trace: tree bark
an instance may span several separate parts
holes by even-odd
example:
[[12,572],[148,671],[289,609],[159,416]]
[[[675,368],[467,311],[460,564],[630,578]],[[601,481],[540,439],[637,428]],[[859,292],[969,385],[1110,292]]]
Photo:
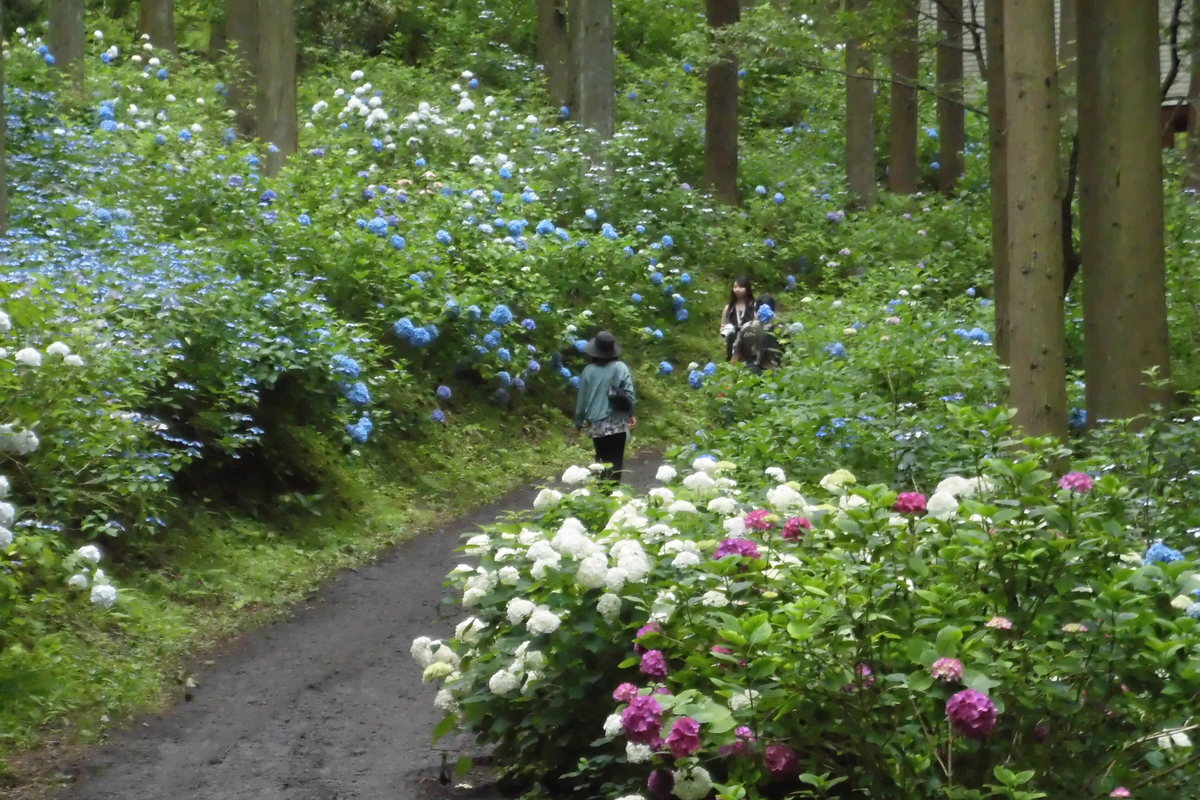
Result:
[[1188,121],[1187,170],[1184,181],[1185,187],[1193,192],[1200,190],[1200,0],[1192,0],[1192,30],[1190,50],[1190,77],[1188,93],[1189,115]]
[[577,69],[577,99],[580,124],[586,129],[594,130],[601,140],[611,139],[615,129],[615,64],[613,14],[613,0],[571,0],[569,12],[571,26],[577,37],[572,40],[571,46]]
[[[717,200],[732,207],[738,205],[738,137],[739,115],[738,92],[739,87],[737,58],[734,52],[724,52],[720,61],[710,67],[706,77],[705,167],[703,183],[712,190]],[[708,23],[714,32],[725,26],[737,23],[740,17],[739,0],[706,0]]]
[[258,45],[257,124],[257,136],[273,146],[267,154],[265,172],[269,176],[277,175],[286,157],[295,152],[298,146],[297,85],[297,56],[294,0],[259,0],[258,15],[259,32]]
[[241,135],[249,138],[256,135],[256,117],[254,108],[258,70],[259,47],[258,24],[258,0],[226,0],[226,40],[239,62],[231,78],[229,100],[236,113],[236,128]]
[[84,16],[84,0],[51,0],[49,24],[49,46],[57,68],[67,73],[77,89],[82,89],[84,76],[84,57],[85,39]]
[[1169,353],[1165,282],[1162,177],[1159,120],[1159,20],[1156,0],[1079,0],[1079,86],[1080,206],[1084,291],[1086,397],[1089,420],[1122,419],[1152,412],[1153,404],[1166,405],[1169,397],[1165,389],[1148,386],[1144,371],[1156,367],[1158,378],[1169,378]]
[[152,45],[156,48],[166,49],[171,52],[177,52],[177,47],[174,14],[174,0],[141,0],[138,30],[139,34],[148,34]]
[[1007,202],[1010,322],[1009,331],[1009,357],[1010,403],[1016,411],[1014,422],[1024,434],[1066,436],[1065,337],[1061,235],[1059,128],[1053,6],[1043,0],[1004,0],[1003,24],[1008,156],[1007,163]]
[[573,71],[565,0],[537,0],[538,30],[538,50],[547,80],[547,90],[551,100],[558,107],[565,106],[572,110],[575,105],[574,93],[576,78]]
[[[873,88],[874,57],[861,41],[851,38],[845,46],[846,72],[846,96],[847,100],[845,153],[848,188],[857,205],[867,207],[873,205],[876,199],[875,172],[875,122]],[[856,12],[866,11],[870,0],[849,0],[849,8]]]
[[[7,235],[9,224],[9,214],[7,184],[7,119],[6,115],[4,59],[0,53],[0,236]],[[0,0],[0,42],[4,41],[5,35],[4,4]]]
[[987,91],[989,146],[991,229],[994,305],[995,347],[999,361],[1006,366],[1009,362],[1009,330],[1007,180],[1007,118],[1005,100],[1005,68],[1003,26],[1003,0],[985,0],[985,20],[987,59]]
[[[1078,0],[1059,0],[1058,54],[1059,68],[1060,97],[1069,97],[1073,94],[1077,79],[1078,29]],[[1070,102],[1062,102],[1064,110],[1073,107]]]
[[889,190],[897,194],[912,194],[917,191],[918,169],[918,95],[915,86],[919,78],[919,51],[918,33],[919,7],[915,2],[904,7],[904,20],[897,33],[901,43],[891,58],[891,66],[894,82],[891,87],[890,108],[890,143],[888,169]]
[[965,144],[965,116],[962,104],[964,95],[963,82],[963,17],[962,0],[938,0],[938,19],[939,41],[936,64],[938,92],[937,111],[939,131],[939,160],[938,185],[941,192],[948,194],[955,190],[963,171],[963,151]]

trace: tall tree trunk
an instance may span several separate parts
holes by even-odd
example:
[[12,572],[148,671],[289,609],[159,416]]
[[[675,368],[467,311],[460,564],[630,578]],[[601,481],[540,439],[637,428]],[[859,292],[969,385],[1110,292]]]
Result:
[[84,74],[84,57],[85,39],[84,16],[84,0],[50,0],[49,43],[50,51],[55,60],[55,66],[69,75],[76,88],[82,89]]
[[246,137],[256,136],[256,117],[254,107],[258,69],[259,50],[258,21],[258,0],[226,0],[226,30],[227,42],[235,52],[239,63],[230,82],[229,100],[236,113],[236,126],[239,133]]
[[1145,369],[1157,368],[1160,379],[1170,377],[1165,282],[1162,177],[1159,118],[1158,3],[1154,0],[1079,0],[1079,85],[1080,205],[1084,290],[1084,358],[1088,419],[1122,419],[1150,412],[1155,403],[1167,404],[1167,391],[1146,385]]
[[1188,120],[1187,171],[1185,178],[1185,187],[1195,192],[1200,190],[1200,0],[1193,0],[1191,17],[1192,25],[1190,52],[1190,77],[1188,93]]
[[566,0],[537,0],[538,30],[538,52],[547,78],[547,90],[551,100],[558,107],[565,106],[573,109],[575,103],[574,92],[576,79],[572,69],[572,62],[567,20]]
[[1010,404],[1016,409],[1015,424],[1026,434],[1066,436],[1065,339],[1061,234],[1059,131],[1053,6],[1045,0],[1003,0],[1004,52],[1008,150],[1007,175],[1009,290]]
[[583,128],[594,130],[602,140],[611,139],[615,129],[615,66],[613,12],[613,0],[572,0],[569,12],[571,28],[578,36],[571,41],[572,53],[578,68],[577,81],[579,120]]
[[965,144],[965,114],[963,106],[963,0],[937,0],[939,40],[936,64],[938,91],[937,111],[939,130],[939,159],[938,186],[942,193],[953,193],[963,172],[963,151]]
[[919,7],[915,2],[904,6],[904,20],[898,31],[899,43],[891,58],[892,78],[890,105],[890,143],[888,169],[889,188],[895,194],[914,194],[917,190],[918,168],[918,97],[915,85],[919,77],[919,54],[918,31]]
[[[706,111],[704,184],[712,189],[717,200],[731,206],[738,206],[738,70],[736,53],[723,51],[721,60],[711,66],[706,77]],[[708,24],[715,32],[723,27],[737,23],[740,17],[739,0],[706,0]]]
[[[9,214],[7,184],[7,138],[5,94],[6,87],[5,82],[4,59],[0,53],[0,236],[7,235],[9,224]],[[4,18],[4,3],[0,0],[0,42],[4,41],[6,28]]]
[[295,152],[298,146],[297,89],[297,56],[294,0],[259,0],[258,17],[259,28],[257,106],[257,136],[274,146],[267,155],[265,171],[267,175],[277,175],[287,156]]
[[[873,84],[874,57],[861,41],[851,37],[845,46],[846,70],[846,135],[845,152],[848,188],[856,203],[863,207],[873,205],[876,199],[875,172],[875,122]],[[849,0],[849,9],[859,13],[867,9],[869,0]]]
[[139,33],[149,35],[151,44],[158,48],[165,49],[174,53],[177,49],[174,14],[174,0],[141,0],[138,29]]
[[1009,362],[1009,293],[1007,191],[1007,119],[1005,99],[1005,68],[1003,26],[1003,0],[985,0],[985,22],[987,57],[987,93],[988,111],[992,264],[993,273],[995,347],[999,361],[1006,366]]
[[[1073,92],[1077,78],[1078,38],[1078,0],[1059,0],[1058,54],[1059,68],[1060,97],[1070,97]],[[1069,108],[1073,105],[1068,102],[1062,102],[1063,108]]]

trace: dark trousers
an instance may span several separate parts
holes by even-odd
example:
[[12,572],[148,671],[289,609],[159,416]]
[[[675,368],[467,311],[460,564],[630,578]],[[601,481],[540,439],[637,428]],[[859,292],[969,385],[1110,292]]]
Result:
[[622,477],[624,454],[627,438],[627,432],[613,434],[594,438],[593,440],[597,463],[612,464],[601,473],[602,480],[620,483]]

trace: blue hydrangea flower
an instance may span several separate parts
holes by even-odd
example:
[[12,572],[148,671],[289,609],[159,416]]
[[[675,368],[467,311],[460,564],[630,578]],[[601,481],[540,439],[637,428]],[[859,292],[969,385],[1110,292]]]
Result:
[[685,286],[689,286],[692,281],[691,273],[683,273],[679,278],[681,285]]
[[1181,552],[1166,545],[1160,540],[1155,542],[1149,547],[1144,555],[1143,561],[1144,565],[1148,565],[1156,563],[1172,563],[1183,559],[1184,557]]
[[414,346],[420,348],[429,345],[435,338],[432,332],[426,327],[418,327],[413,330],[409,338],[409,342]]
[[680,308],[676,314],[676,320],[679,322],[684,322],[688,320],[689,316],[689,311],[685,308]]
[[502,336],[501,331],[494,329],[485,334],[483,338],[484,343],[489,349],[496,348],[500,343]]
[[682,66],[683,71],[687,74],[691,74],[694,70],[692,63],[685,62]]
[[613,240],[618,238],[618,234],[611,224],[607,222],[602,225],[601,231],[601,235],[608,239]]
[[448,318],[456,320],[461,312],[458,302],[454,297],[448,297],[445,302],[444,307],[445,312]]
[[372,138],[370,145],[373,150],[378,153],[383,151],[384,145],[382,141],[377,138]]
[[702,371],[705,376],[711,376],[715,374],[717,370],[717,365],[713,362],[710,361],[705,364]]
[[468,86],[470,89],[474,89],[478,88],[480,84],[478,78],[473,77],[468,81]]
[[775,313],[769,305],[761,305],[757,311],[757,317],[760,322],[764,324],[770,323],[775,317]]
[[1081,429],[1087,426],[1087,414],[1086,409],[1072,408],[1069,413],[1068,426],[1074,429]]
[[478,321],[481,317],[481,309],[476,305],[473,304],[467,307],[466,312],[467,319],[471,321]]
[[351,402],[358,405],[365,405],[371,402],[369,390],[364,382],[360,381],[351,384],[344,385],[344,396]]
[[650,274],[650,279],[651,283],[657,286],[662,285],[664,279],[661,272],[656,271]]
[[298,223],[302,226],[307,227],[312,224],[312,220],[310,216],[305,213],[301,213],[298,218]]
[[162,145],[166,143],[166,139],[165,134],[159,133],[155,135],[155,141],[157,145]]
[[546,235],[554,232],[555,228],[554,223],[548,219],[544,219],[538,223],[535,229],[535,232],[540,235]]
[[451,233],[443,229],[439,229],[436,234],[437,241],[448,246],[452,241]]
[[398,250],[402,250],[406,248],[406,239],[402,236],[398,234],[393,234],[390,239],[390,242],[394,249]]
[[426,166],[427,162],[424,157],[419,157],[414,161],[415,166],[422,167]]
[[497,325],[505,326],[511,323],[514,318],[510,309],[505,304],[499,304],[493,308],[489,315],[489,320]]
[[169,72],[166,67],[162,67],[157,71],[156,76],[159,81],[166,80],[169,76]]
[[686,298],[679,294],[671,294],[673,308],[677,309],[682,308],[686,305]]
[[570,379],[570,383],[573,388],[578,389],[581,381],[579,376],[572,376]]
[[352,440],[359,443],[364,443],[368,441],[370,434],[373,429],[373,424],[369,416],[365,414],[356,422],[346,426],[346,431]]
[[826,219],[832,223],[837,224],[845,220],[845,212],[841,210],[827,212]]
[[401,339],[407,341],[411,340],[415,327],[412,321],[408,317],[403,317],[394,323],[393,330],[396,335]]
[[668,248],[673,246],[674,242],[673,237],[669,235],[664,235],[661,240],[662,246]]
[[929,164],[932,171],[940,171],[940,161],[933,161]]
[[440,409],[434,409],[430,415],[432,421],[439,424],[444,424],[446,420],[446,414]]
[[569,107],[566,105],[562,105],[559,111],[561,119],[566,119],[569,117],[570,113]]
[[559,374],[564,378],[568,379],[572,376],[570,370],[565,366],[559,367]]
[[499,177],[506,180],[512,178],[512,171],[506,166],[502,166],[498,172]]
[[436,390],[436,396],[443,400],[449,400],[452,396],[452,391],[450,387],[446,385],[439,385]]
[[786,281],[788,290],[794,290],[797,284],[797,278],[793,275],[788,275]]
[[785,196],[781,193],[776,192],[773,196],[773,201],[777,204],[781,204],[785,202]]
[[643,301],[643,297],[640,293],[634,292],[631,296],[632,301],[635,303],[640,303]]
[[556,227],[554,230],[554,234],[561,240],[565,242],[569,242],[571,237],[569,232],[565,229],[561,227]]
[[537,194],[530,189],[527,188],[522,191],[521,198],[524,203],[533,203],[539,199]]
[[669,362],[664,360],[660,362],[659,367],[659,374],[666,376],[672,375],[674,369],[673,365]]
[[522,320],[521,324],[524,329],[531,332],[537,330],[537,325],[536,321],[530,318],[525,318],[527,319]]
[[928,137],[933,140],[937,140],[939,135],[937,127],[930,127],[925,129],[925,132]]
[[973,298],[976,296],[976,291],[975,287],[969,287],[966,291],[966,296]]
[[505,362],[509,362],[511,359],[511,353],[508,348],[502,347],[497,349],[497,356],[500,361]]
[[844,345],[840,342],[833,342],[825,345],[824,350],[827,354],[833,357],[838,358],[844,357],[847,351]]
[[767,192],[766,186],[762,185],[757,185],[755,188],[755,193],[761,196],[765,196]]
[[539,372],[541,368],[540,362],[535,359],[531,359],[527,367],[527,370],[534,373]]
[[54,56],[47,51],[42,57],[45,64],[49,66],[55,66],[56,60]]
[[497,379],[501,385],[501,386],[506,387],[510,386],[512,382],[512,375],[507,371],[502,370],[497,373]]
[[697,389],[701,388],[704,382],[704,374],[698,370],[693,370],[689,373],[688,382],[692,388]]
[[334,374],[343,375],[352,379],[359,377],[361,371],[360,366],[354,358],[343,354],[335,354],[331,360],[331,370]]
[[117,123],[112,119],[103,119],[99,125],[100,129],[109,132],[116,131],[119,127]]
[[597,212],[592,208],[587,208],[584,213],[585,217],[589,220],[594,221],[597,219]]
[[1200,602],[1194,602],[1189,605],[1185,611],[1186,616],[1192,619],[1200,620]]
[[386,235],[388,231],[388,223],[383,217],[372,217],[367,223],[366,227],[367,231],[377,236],[382,237]]
[[269,189],[260,194],[259,203],[265,205],[269,205],[277,199],[277,193]]
[[190,142],[192,138],[192,135],[190,131],[185,129],[179,131],[178,136],[178,140],[185,142]]

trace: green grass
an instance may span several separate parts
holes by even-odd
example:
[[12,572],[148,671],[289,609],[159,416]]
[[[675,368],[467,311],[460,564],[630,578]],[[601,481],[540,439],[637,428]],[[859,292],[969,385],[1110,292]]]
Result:
[[[381,441],[349,461],[339,448],[295,430],[294,452],[307,473],[321,475],[320,487],[314,495],[284,494],[263,508],[237,510],[197,501],[185,510],[186,527],[139,555],[138,566],[119,572],[120,603],[110,612],[84,607],[47,621],[47,631],[35,653],[5,653],[0,662],[0,788],[33,799],[64,778],[55,772],[73,750],[94,741],[101,731],[139,712],[157,710],[178,696],[196,659],[221,640],[284,616],[336,572],[371,561],[387,548],[500,497],[512,488],[554,475],[569,463],[587,463],[592,459],[589,443],[571,437],[564,397],[560,407],[530,405],[512,412],[479,405],[450,415],[452,423],[423,437]],[[634,363],[642,401],[636,448],[660,447],[697,428],[688,387],[678,374],[667,380],[653,375],[654,363]],[[25,669],[5,683],[5,659]],[[703,339],[689,343],[699,351]]]

